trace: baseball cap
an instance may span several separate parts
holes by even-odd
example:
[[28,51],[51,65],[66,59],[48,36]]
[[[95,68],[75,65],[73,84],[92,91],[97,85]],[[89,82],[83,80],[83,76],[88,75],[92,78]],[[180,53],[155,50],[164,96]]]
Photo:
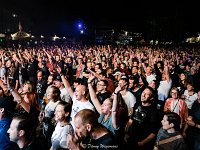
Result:
[[120,75],[121,75],[123,74],[119,71],[118,71],[114,73],[113,76]]

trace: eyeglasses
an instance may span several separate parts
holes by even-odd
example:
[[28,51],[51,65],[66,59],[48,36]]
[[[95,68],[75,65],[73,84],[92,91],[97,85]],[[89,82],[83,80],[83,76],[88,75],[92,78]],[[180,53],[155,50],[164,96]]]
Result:
[[101,84],[97,84],[97,86],[106,86],[102,84]]
[[177,92],[170,92],[173,94],[177,94]]

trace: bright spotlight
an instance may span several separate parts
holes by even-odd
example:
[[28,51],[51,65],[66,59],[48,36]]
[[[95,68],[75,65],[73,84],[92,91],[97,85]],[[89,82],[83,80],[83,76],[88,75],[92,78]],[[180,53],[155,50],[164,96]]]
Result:
[[82,28],[82,24],[79,23],[78,26],[80,28]]
[[80,30],[80,34],[83,34],[85,32],[82,30]]

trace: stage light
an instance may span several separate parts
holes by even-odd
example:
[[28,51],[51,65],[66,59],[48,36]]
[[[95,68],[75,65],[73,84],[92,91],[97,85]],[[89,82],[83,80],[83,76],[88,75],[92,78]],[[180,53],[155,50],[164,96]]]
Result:
[[79,23],[78,26],[79,30],[80,29],[82,28],[82,24]]
[[80,30],[80,34],[84,34],[84,31],[82,30]]

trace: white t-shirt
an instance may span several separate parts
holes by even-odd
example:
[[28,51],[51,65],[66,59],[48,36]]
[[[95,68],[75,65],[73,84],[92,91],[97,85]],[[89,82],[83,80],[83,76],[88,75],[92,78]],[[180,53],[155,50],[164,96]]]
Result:
[[122,95],[122,97],[124,100],[127,106],[128,110],[128,115],[130,116],[132,112],[131,113],[131,108],[133,108],[136,102],[136,97],[129,91],[127,91],[125,95]]
[[6,71],[5,67],[1,67],[0,70],[0,78],[3,78],[5,76],[6,72]]
[[50,100],[46,106],[45,109],[45,117],[47,117],[51,118],[52,117],[52,113],[53,115],[54,113],[55,108],[60,101],[54,102]]
[[61,95],[61,100],[66,102],[71,103],[71,98],[67,90],[65,89],[67,88],[63,88],[59,91],[61,92],[60,97]]
[[156,75],[154,74],[150,74],[152,75],[146,76],[146,79],[149,84],[151,81],[156,80]]
[[63,126],[60,125],[60,122],[58,122],[53,133],[51,137],[52,146],[52,150],[58,150],[56,149],[63,147],[61,148],[65,148],[66,147],[67,139],[68,134],[69,134],[73,135],[73,131],[74,131],[72,126],[70,125],[72,124],[70,124]]
[[188,91],[189,90],[186,90],[184,91],[185,101],[187,105],[188,109],[192,109],[191,108],[195,100],[197,100],[198,96],[198,94],[196,93],[192,94],[194,95],[189,96]]
[[78,101],[75,96],[75,94],[72,99],[73,101],[71,114],[70,118],[71,116],[71,123],[74,129],[74,116],[81,110],[85,109],[89,109],[95,111],[95,109],[91,102],[89,100],[85,102]]
[[165,101],[168,97],[169,92],[172,86],[172,81],[170,78],[169,83],[167,80],[161,81],[160,80],[160,84],[157,90],[158,92],[158,100],[160,100]]

